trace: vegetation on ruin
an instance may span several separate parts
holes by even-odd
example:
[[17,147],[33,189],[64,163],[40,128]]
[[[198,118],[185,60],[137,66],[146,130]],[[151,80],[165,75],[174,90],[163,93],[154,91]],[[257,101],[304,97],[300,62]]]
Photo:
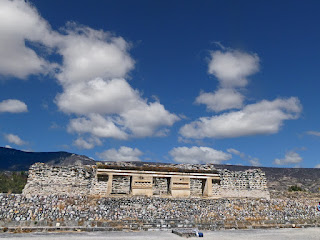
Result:
[[289,192],[303,191],[304,190],[300,187],[296,185],[292,186],[291,185],[288,189]]
[[3,193],[22,193],[22,191],[27,181],[27,173],[23,171],[19,172],[15,172],[3,171],[4,172],[0,172],[0,192]]

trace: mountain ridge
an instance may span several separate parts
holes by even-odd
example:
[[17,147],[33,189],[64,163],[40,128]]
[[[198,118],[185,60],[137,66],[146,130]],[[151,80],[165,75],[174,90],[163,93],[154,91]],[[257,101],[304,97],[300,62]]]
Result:
[[0,170],[5,171],[27,171],[31,165],[37,162],[42,162],[51,165],[76,165],[81,164],[90,165],[95,164],[95,161],[85,156],[67,152],[63,151],[53,152],[28,152],[15,149],[11,148],[0,147]]

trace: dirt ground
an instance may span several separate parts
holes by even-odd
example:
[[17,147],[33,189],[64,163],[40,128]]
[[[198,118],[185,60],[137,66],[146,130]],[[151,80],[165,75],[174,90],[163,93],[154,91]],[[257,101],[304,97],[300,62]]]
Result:
[[[98,232],[60,233],[40,233],[18,234],[0,233],[0,239],[11,240],[41,240],[45,239],[52,240],[102,240],[123,240],[121,239],[130,240],[166,240],[186,239],[173,234],[169,231],[151,231],[147,232]],[[236,230],[214,231],[204,231],[204,237],[200,239],[237,240],[268,240],[272,239],[277,240],[320,240],[320,228],[307,228],[305,229],[278,229],[256,230]],[[197,239],[196,237],[187,239]]]

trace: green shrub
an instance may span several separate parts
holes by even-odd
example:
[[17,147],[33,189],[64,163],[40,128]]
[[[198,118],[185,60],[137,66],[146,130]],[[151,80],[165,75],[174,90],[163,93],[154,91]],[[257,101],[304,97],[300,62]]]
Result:
[[300,187],[296,185],[292,186],[291,185],[288,189],[289,192],[298,191],[302,191],[304,190]]
[[27,181],[27,174],[24,172],[23,171],[19,172],[11,172],[5,171],[7,172],[0,172],[0,192],[3,193],[21,193]]

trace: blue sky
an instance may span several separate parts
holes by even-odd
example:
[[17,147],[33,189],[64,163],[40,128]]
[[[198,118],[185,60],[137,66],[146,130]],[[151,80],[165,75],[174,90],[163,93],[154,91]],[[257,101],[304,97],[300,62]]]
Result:
[[27,2],[0,0],[0,145],[30,151],[67,151],[86,155],[95,159],[123,161],[132,160],[167,162],[239,164],[284,167],[320,167],[319,151],[320,133],[318,105],[320,40],[318,10],[320,6],[318,1],[203,1],[44,1],[35,0]]

